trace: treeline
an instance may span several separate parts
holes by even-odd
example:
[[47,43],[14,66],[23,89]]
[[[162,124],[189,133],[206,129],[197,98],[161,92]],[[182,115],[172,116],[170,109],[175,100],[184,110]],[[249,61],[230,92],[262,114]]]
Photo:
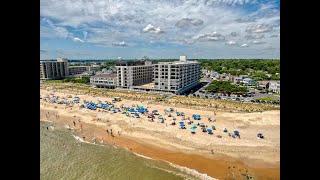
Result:
[[208,92],[219,93],[226,93],[231,94],[229,93],[238,94],[243,94],[248,92],[248,89],[246,87],[240,86],[234,84],[230,84],[232,83],[228,81],[216,81],[216,80],[212,82],[206,89]]
[[64,82],[69,82],[76,83],[89,84],[90,82],[90,77],[67,77],[61,81]]
[[[264,80],[280,80],[280,59],[213,59],[199,59],[198,62],[200,62],[202,68],[216,71],[219,73],[229,73],[236,76],[243,75],[247,75],[257,81]],[[108,60],[102,62],[100,70],[104,68],[109,69],[114,66],[118,60]],[[167,61],[175,61],[179,59],[159,59],[157,60],[153,60],[152,59],[153,63]]]
[[118,60],[107,60],[109,61],[105,61],[101,64],[100,69],[100,70],[105,69],[103,68],[110,69],[112,67],[114,67],[117,61]]
[[219,73],[229,73],[236,76],[243,75],[247,75],[252,78],[256,80],[280,80],[280,60],[278,59],[223,59],[213,60],[201,59],[203,60],[198,60],[201,64],[202,68],[208,69],[209,70],[213,70]]

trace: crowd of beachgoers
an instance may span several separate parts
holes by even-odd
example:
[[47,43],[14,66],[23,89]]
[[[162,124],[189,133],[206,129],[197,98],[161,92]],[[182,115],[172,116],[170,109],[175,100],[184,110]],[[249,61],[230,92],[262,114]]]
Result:
[[[44,101],[53,104],[63,104],[68,107],[78,106],[79,108],[83,108],[88,109],[92,111],[107,112],[116,113],[120,113],[128,117],[138,119],[146,119],[151,122],[156,122],[164,124],[166,126],[170,125],[175,126],[180,129],[189,129],[191,134],[196,134],[199,128],[201,133],[206,133],[209,135],[214,135],[217,128],[215,124],[216,120],[216,114],[214,111],[212,115],[201,116],[200,114],[192,114],[192,117],[186,115],[186,113],[171,107],[164,109],[163,113],[156,109],[151,110],[151,109],[142,104],[138,104],[128,105],[121,103],[121,97],[114,97],[112,101],[102,101],[98,99],[96,102],[91,101],[75,96],[70,95],[63,97],[51,93],[39,98]],[[240,131],[237,129],[228,130],[228,129],[224,127],[222,132],[228,134],[229,137],[236,138],[241,138]],[[264,139],[264,135],[260,132],[257,132],[257,139]],[[222,138],[222,135],[216,135],[217,138]],[[206,122],[201,120],[206,119]]]

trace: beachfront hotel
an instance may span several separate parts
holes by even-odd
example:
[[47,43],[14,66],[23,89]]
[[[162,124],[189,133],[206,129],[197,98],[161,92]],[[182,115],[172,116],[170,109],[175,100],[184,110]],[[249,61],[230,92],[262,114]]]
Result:
[[188,61],[186,56],[180,56],[180,60],[179,61],[167,62],[158,62],[160,63],[154,65],[154,89],[157,90],[171,92],[177,94],[181,94],[197,85],[199,82],[201,71],[200,64],[196,61]]
[[116,63],[117,77],[117,87],[126,88],[130,88],[133,86],[137,86],[152,82],[153,78],[153,66],[151,62],[149,61],[120,61]]
[[57,60],[40,60],[40,79],[43,80],[57,79],[61,79],[69,75],[68,66],[68,60],[63,58],[57,58]]

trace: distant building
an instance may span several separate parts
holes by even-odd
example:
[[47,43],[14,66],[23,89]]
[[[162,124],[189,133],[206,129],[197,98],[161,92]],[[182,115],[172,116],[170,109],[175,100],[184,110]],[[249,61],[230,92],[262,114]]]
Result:
[[119,87],[126,88],[130,88],[133,86],[137,86],[148,83],[152,82],[153,78],[153,66],[151,62],[149,61],[119,61],[116,63],[117,77],[117,86]]
[[154,65],[154,89],[163,91],[172,92],[178,94],[180,94],[192,88],[198,84],[199,82],[201,70],[200,65],[197,61],[187,61],[186,57],[184,56],[180,56],[180,61],[166,62],[158,62],[160,63]]
[[88,72],[89,74],[93,74],[91,73],[95,74],[95,72],[97,72],[100,68],[100,66],[98,65],[92,65],[90,66],[69,66],[69,74],[70,76],[74,76],[82,74],[86,72]]
[[88,71],[96,72],[100,70],[100,65],[93,65],[95,64],[92,65],[88,67]]
[[89,66],[69,66],[69,75],[71,76],[81,74],[89,70]]
[[40,60],[40,79],[42,80],[61,79],[69,75],[68,68],[68,61],[67,59],[59,58],[56,60]]
[[280,93],[280,81],[270,81],[269,90],[270,91],[274,92],[275,93]]
[[258,81],[257,84],[257,88],[260,90],[268,90],[269,88],[270,82],[268,81]]
[[250,78],[245,78],[241,81],[246,85],[250,85],[248,86],[255,85],[255,81]]
[[116,88],[117,78],[117,74],[115,73],[110,73],[106,74],[98,74],[90,77],[90,84],[96,87],[101,88],[108,88],[112,89]]
[[239,84],[242,82],[243,78],[239,77],[235,77],[234,79],[234,83]]

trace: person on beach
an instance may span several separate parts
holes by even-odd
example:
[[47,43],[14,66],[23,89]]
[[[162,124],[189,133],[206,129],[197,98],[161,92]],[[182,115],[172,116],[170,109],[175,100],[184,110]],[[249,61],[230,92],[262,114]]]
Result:
[[76,122],[74,120],[73,122],[74,128],[76,126]]
[[109,130],[107,129],[106,131],[109,136]]

